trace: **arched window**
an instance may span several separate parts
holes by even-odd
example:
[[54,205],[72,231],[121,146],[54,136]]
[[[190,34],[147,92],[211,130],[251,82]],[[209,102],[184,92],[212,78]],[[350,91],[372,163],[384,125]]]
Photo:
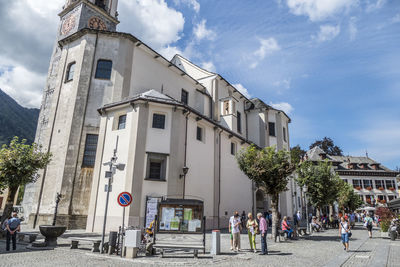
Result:
[[75,66],[76,64],[77,63],[73,62],[68,65],[66,74],[65,81],[66,82],[73,80]]
[[102,79],[110,79],[111,77],[112,65],[112,61],[108,60],[98,60],[97,64],[96,75],[95,73],[95,78]]

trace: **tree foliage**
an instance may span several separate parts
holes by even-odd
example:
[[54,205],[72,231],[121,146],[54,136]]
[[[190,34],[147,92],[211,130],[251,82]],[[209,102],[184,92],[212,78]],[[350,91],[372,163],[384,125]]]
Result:
[[317,146],[323,150],[326,154],[334,156],[343,156],[343,152],[341,148],[335,145],[332,139],[328,137],[325,137],[321,140],[317,140],[312,144],[311,144],[309,148],[311,149]]
[[24,138],[20,143],[18,137],[14,137],[9,145],[3,145],[0,151],[0,188],[3,189],[8,188],[9,190],[6,207],[3,215],[2,220],[11,213],[12,206],[15,195],[19,187],[29,183],[35,182],[38,177],[37,172],[41,169],[47,166],[51,159],[51,154],[47,152],[41,152],[39,147],[34,143],[31,145],[26,144],[26,140]]
[[256,185],[259,188],[271,197],[271,207],[273,215],[272,235],[276,241],[276,237],[278,222],[278,216],[279,194],[284,191],[288,190],[287,186],[289,179],[289,175],[295,170],[295,165],[290,160],[290,153],[284,150],[276,151],[276,147],[268,147],[263,149],[259,149],[253,145],[238,153],[237,158],[239,167]]
[[338,199],[339,193],[338,189],[341,181],[339,177],[332,169],[331,164],[327,161],[321,161],[316,164],[310,161],[305,161],[300,164],[297,170],[297,182],[301,188],[306,187],[307,189],[307,195],[312,205],[316,207],[318,210],[324,206],[331,205]]
[[363,203],[363,202],[360,198],[360,196],[356,193],[351,185],[347,183],[340,179],[338,186],[339,193],[338,200],[338,204],[341,209],[345,211],[353,211],[359,208]]
[[290,152],[291,158],[292,163],[296,165],[296,166],[300,163],[302,158],[303,158],[306,153],[306,151],[301,148],[300,145],[296,145],[296,146],[291,148]]

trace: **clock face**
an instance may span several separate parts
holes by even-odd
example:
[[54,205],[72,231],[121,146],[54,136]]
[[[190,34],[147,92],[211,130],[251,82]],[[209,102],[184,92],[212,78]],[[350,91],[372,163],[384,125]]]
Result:
[[75,27],[76,23],[76,16],[73,14],[71,14],[65,19],[62,25],[61,32],[62,35],[66,35],[67,34]]
[[106,24],[99,18],[97,17],[94,17],[90,18],[88,22],[88,26],[93,29],[102,30],[107,30]]

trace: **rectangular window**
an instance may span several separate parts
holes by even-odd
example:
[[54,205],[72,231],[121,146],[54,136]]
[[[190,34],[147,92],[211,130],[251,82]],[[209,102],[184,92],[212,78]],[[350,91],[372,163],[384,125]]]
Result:
[[196,139],[199,141],[203,141],[203,128],[199,127],[197,127],[196,135]]
[[238,110],[237,113],[237,130],[240,134],[242,132],[241,119],[241,114]]
[[149,153],[148,156],[146,174],[147,172],[146,179],[164,181],[166,176],[166,161],[167,155],[163,154],[153,153]]
[[392,187],[392,189],[395,188],[395,185],[393,180],[386,180],[386,187],[387,189],[391,189]]
[[65,81],[66,82],[73,80],[75,66],[76,64],[77,63],[73,62],[68,65],[67,70]]
[[286,133],[286,129],[287,128],[283,127],[283,138],[285,142],[287,142]]
[[98,135],[92,134],[87,134],[86,139],[85,148],[84,153],[82,166],[85,167],[89,167],[93,168],[95,164],[96,152],[97,149]]
[[390,195],[388,197],[388,201],[390,201],[394,199],[395,199],[395,197]]
[[363,180],[363,185],[365,189],[371,188],[372,190],[373,187],[372,180]]
[[275,124],[274,122],[270,122],[268,123],[269,131],[269,135],[272,136],[276,136],[275,131]]
[[95,78],[102,79],[109,79],[111,78],[112,66],[112,61],[108,60],[98,60],[97,64],[96,75],[95,73]]
[[181,102],[187,105],[188,105],[188,99],[189,101],[188,97],[189,99],[189,94],[186,90],[182,89],[181,94]]
[[385,185],[383,180],[375,180],[375,183],[376,189],[380,190],[384,190],[385,189]]
[[360,179],[353,179],[352,183],[353,181],[353,188],[356,188],[357,190],[357,188],[361,189],[362,188],[361,181]]
[[230,107],[229,100],[227,100],[223,102],[223,115],[227,115],[231,112],[229,111]]
[[236,144],[233,142],[231,142],[231,153],[232,155],[236,155]]
[[163,129],[165,129],[165,115],[161,114],[155,114],[157,113],[153,114],[153,117],[152,128]]
[[128,115],[121,115],[120,117],[119,115],[118,126],[118,130],[125,129],[126,125],[126,116]]
[[348,183],[348,180],[347,179],[343,179],[344,182],[347,183]]

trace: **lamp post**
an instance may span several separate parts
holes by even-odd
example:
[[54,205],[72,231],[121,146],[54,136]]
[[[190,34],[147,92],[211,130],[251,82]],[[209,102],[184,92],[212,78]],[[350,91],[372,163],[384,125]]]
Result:
[[183,174],[180,174],[180,178],[183,178],[183,200],[185,197],[185,188],[186,174],[188,173],[189,167],[185,166],[182,168]]
[[307,232],[308,230],[310,234],[312,232],[309,229],[309,217],[308,210],[307,195],[307,188],[305,185],[303,189],[305,201],[306,214],[307,230]]

